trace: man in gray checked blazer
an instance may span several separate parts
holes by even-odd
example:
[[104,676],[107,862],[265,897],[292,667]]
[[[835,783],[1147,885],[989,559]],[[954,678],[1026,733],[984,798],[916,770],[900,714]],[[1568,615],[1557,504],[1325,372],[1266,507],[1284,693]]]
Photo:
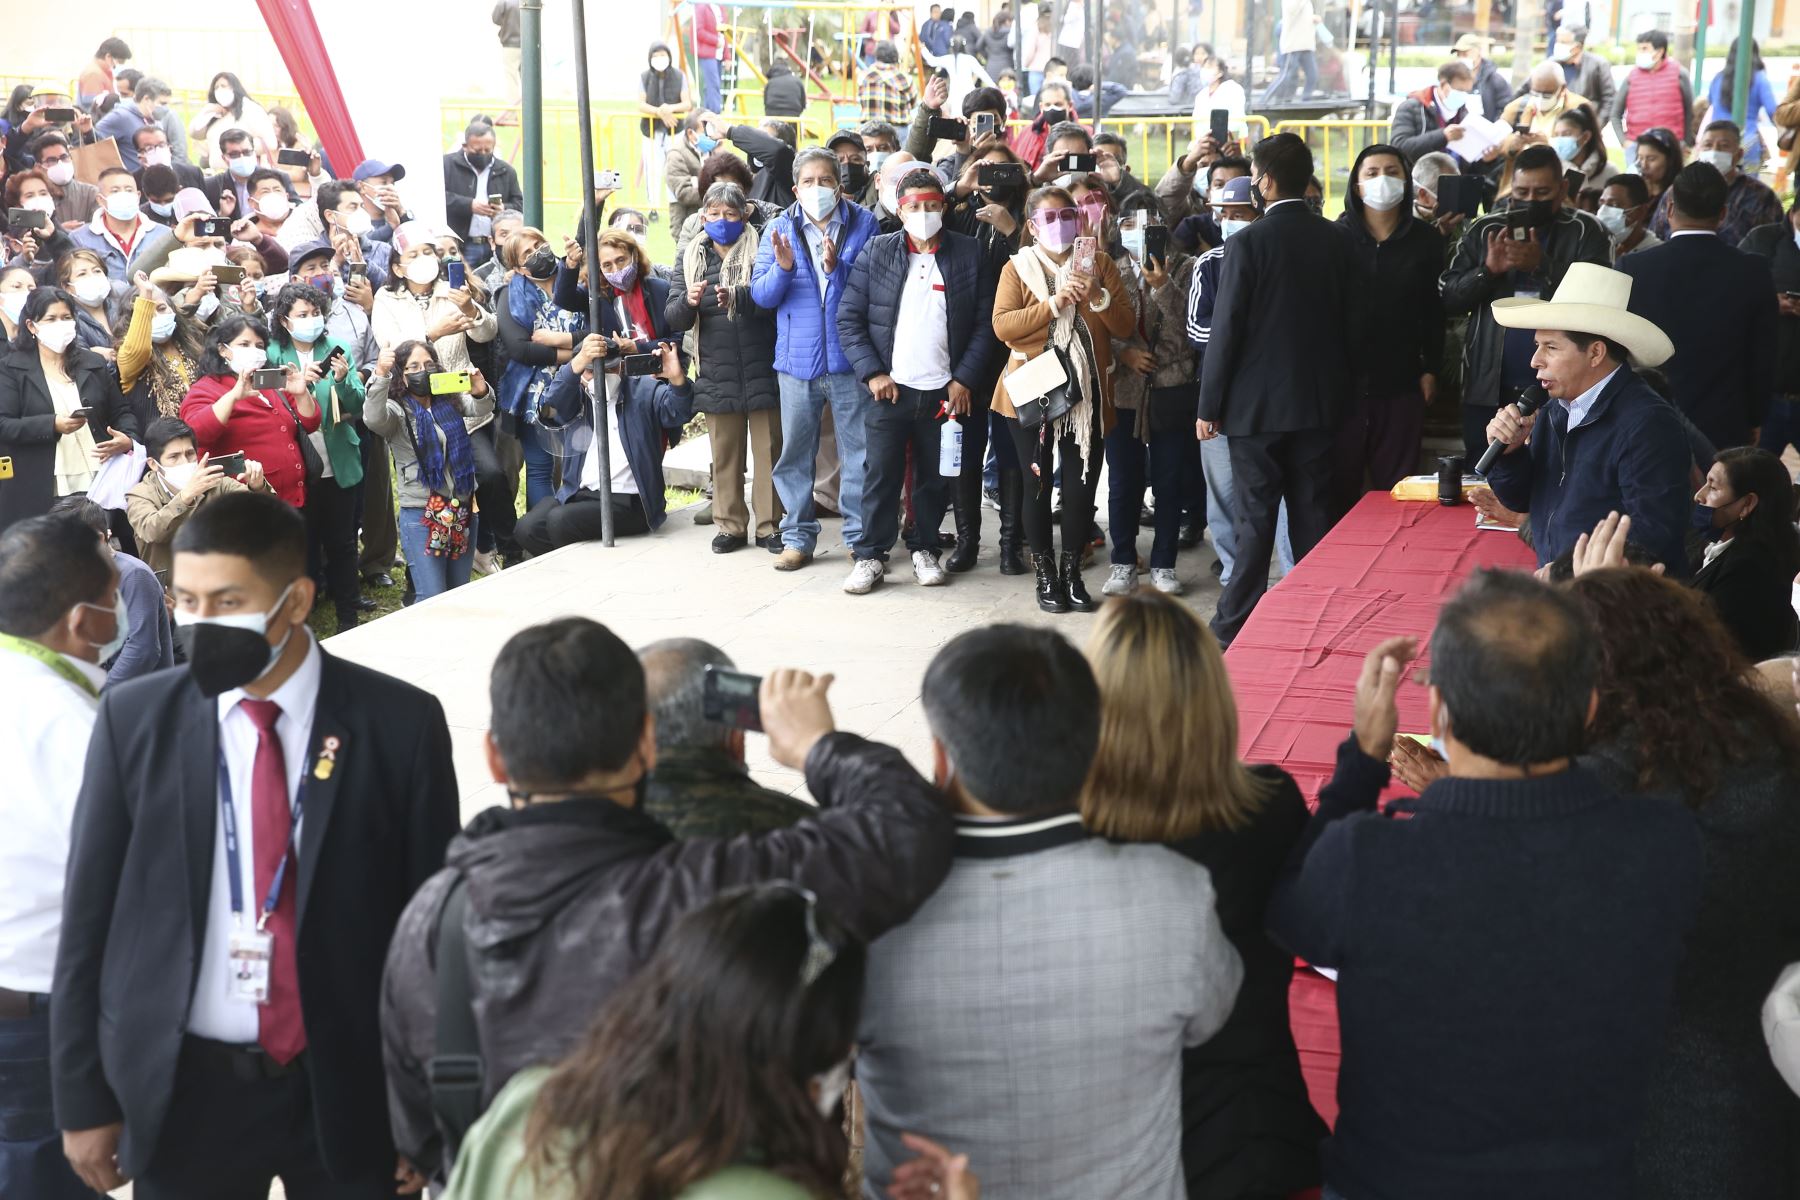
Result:
[[1100,695],[1087,663],[1071,644],[1051,631],[1003,625],[966,632],[939,652],[924,681],[923,703],[934,740],[936,779],[957,808],[956,858],[946,881],[909,921],[871,945],[856,1074],[867,1114],[864,1197],[884,1197],[895,1167],[909,1158],[900,1134],[922,1134],[970,1158],[986,1200],[1185,1200],[1180,1154],[1180,1051],[1211,1038],[1230,1014],[1242,976],[1241,960],[1220,929],[1208,870],[1160,846],[1115,844],[1086,835],[1075,806],[1099,737]]

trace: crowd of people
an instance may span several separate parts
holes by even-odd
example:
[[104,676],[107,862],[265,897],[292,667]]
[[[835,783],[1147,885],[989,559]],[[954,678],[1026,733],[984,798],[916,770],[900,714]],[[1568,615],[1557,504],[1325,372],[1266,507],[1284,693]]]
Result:
[[[1658,33],[1617,92],[1567,28],[1519,95],[1501,95],[1475,38],[1357,156],[1335,221],[1304,139],[1200,132],[1152,186],[1091,116],[1106,98],[1048,63],[1027,104],[953,70],[869,90],[878,115],[808,146],[780,116],[733,124],[653,46],[643,116],[676,250],[652,262],[647,215],[597,188],[593,247],[525,224],[519,180],[480,118],[443,159],[445,211],[413,211],[404,164],[369,158],[343,176],[226,71],[188,122],[110,37],[69,94],[22,89],[3,115],[7,242],[0,290],[0,691],[9,701],[0,747],[21,785],[0,792],[0,1195],[56,1200],[133,1184],[137,1200],[261,1195],[278,1176],[291,1196],[792,1198],[845,1195],[849,1132],[862,1131],[861,1195],[1115,1198],[1738,1197],[1800,1195],[1800,734],[1800,544],[1790,450],[1800,386],[1800,218],[1756,178],[1731,121],[1643,125],[1674,90]],[[714,553],[761,548],[775,571],[807,570],[837,515],[853,597],[883,586],[898,543],[922,587],[982,568],[983,508],[998,511],[997,572],[1030,576],[1043,613],[1099,612],[1080,648],[1056,629],[993,624],[950,641],[921,681],[932,777],[891,748],[834,728],[826,677],[780,669],[759,683],[756,724],[817,807],[751,783],[743,733],[708,705],[724,653],[692,639],[632,648],[596,620],[556,619],[513,636],[493,666],[485,765],[510,802],[461,823],[448,727],[436,698],[323,650],[307,623],[320,602],[352,627],[398,559],[417,599],[559,547],[665,524],[663,455],[701,413],[712,445]],[[1456,380],[1467,465],[1490,451],[1481,514],[1530,540],[1539,572],[1480,573],[1443,607],[1429,641],[1430,746],[1400,731],[1396,694],[1422,645],[1395,637],[1368,654],[1334,775],[1314,810],[1280,768],[1243,761],[1224,658],[1280,566],[1302,561],[1361,497],[1419,471],[1426,407]],[[1295,958],[1340,974],[1340,1114],[1328,1131],[1303,1084],[1286,1001]],[[1180,553],[1210,539],[1224,588],[1210,626],[1184,603]],[[138,160],[76,181],[72,152],[110,135]],[[1209,55],[1196,109],[1227,108],[1229,69]],[[1608,174],[1605,129],[1632,131],[1635,171]],[[872,70],[899,58],[871,28]],[[1377,803],[1393,777],[1420,798]]]

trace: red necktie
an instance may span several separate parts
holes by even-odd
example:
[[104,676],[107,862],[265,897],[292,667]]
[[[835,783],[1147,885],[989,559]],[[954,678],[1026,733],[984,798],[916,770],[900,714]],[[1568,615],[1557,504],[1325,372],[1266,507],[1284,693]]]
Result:
[[[251,775],[252,817],[254,856],[254,918],[259,919],[273,879],[289,849],[292,815],[284,750],[275,728],[283,712],[274,701],[245,699],[239,704],[257,728],[258,742]],[[259,1008],[259,1043],[273,1060],[284,1065],[306,1048],[299,993],[295,941],[298,861],[288,863],[279,900],[265,927],[273,937],[268,1003]]]

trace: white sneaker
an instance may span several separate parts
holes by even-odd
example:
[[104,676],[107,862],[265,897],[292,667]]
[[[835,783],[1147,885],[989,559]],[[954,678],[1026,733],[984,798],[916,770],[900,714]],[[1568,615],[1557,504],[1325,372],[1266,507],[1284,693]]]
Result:
[[493,553],[477,551],[475,557],[473,565],[473,571],[484,576],[496,574],[501,570],[501,563]]
[[1150,573],[1152,585],[1158,592],[1168,595],[1181,595],[1185,590],[1174,569],[1166,568],[1153,568]]
[[853,568],[843,587],[846,593],[860,595],[870,593],[881,581],[884,574],[884,566],[880,559],[856,559]]
[[1132,594],[1138,587],[1135,568],[1132,564],[1113,564],[1110,569],[1109,577],[1101,589],[1104,596],[1120,596]]
[[947,581],[947,575],[940,563],[939,554],[929,551],[915,551],[912,555],[912,564],[916,579],[920,586],[932,587],[944,585]]

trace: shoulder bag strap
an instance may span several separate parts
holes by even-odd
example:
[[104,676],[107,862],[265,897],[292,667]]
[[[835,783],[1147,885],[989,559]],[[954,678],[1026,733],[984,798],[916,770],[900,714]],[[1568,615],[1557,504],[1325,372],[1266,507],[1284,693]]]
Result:
[[485,1073],[473,1005],[473,985],[469,970],[464,925],[467,906],[465,879],[459,874],[452,884],[437,923],[435,941],[435,993],[436,1005],[434,1050],[427,1067],[432,1110],[444,1142],[443,1167],[446,1175],[467,1132],[481,1115]]

